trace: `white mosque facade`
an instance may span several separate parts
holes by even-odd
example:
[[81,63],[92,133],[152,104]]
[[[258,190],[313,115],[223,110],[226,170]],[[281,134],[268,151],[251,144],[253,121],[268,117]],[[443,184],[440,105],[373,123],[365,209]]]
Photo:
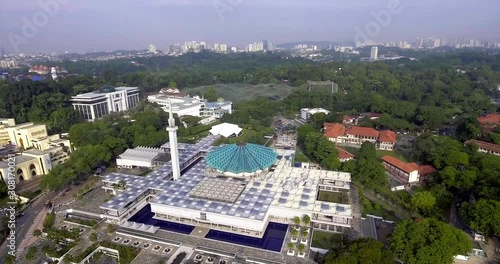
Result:
[[[194,226],[199,226],[220,231],[261,238],[270,222],[291,223],[293,218],[308,215],[314,228],[337,232],[345,232],[351,228],[353,215],[348,199],[331,202],[318,200],[319,192],[335,192],[341,197],[349,197],[351,177],[350,173],[293,167],[293,151],[273,149],[258,145],[244,143],[217,147],[212,146],[219,136],[210,135],[196,144],[177,144],[175,137],[170,137],[174,141],[164,145],[165,151],[171,153],[171,161],[144,177],[113,173],[104,176],[102,180],[104,189],[117,195],[101,206],[101,217],[112,223],[126,227],[140,227],[144,230],[153,233],[159,228],[154,226],[140,225],[129,220],[137,211],[149,204],[154,219]],[[176,133],[173,118],[167,130],[171,133]]]

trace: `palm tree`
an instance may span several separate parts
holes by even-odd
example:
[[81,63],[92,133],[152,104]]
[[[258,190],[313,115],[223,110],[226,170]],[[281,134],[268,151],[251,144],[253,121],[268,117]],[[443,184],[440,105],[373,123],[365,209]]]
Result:
[[306,227],[306,229],[302,229],[301,234],[303,237],[307,237],[309,233],[307,229]]
[[301,220],[297,215],[296,218],[295,216],[293,220],[296,225],[300,225],[301,221]]
[[310,215],[304,214],[302,218],[302,222],[306,225],[308,226],[310,224],[310,220],[311,220],[309,216]]
[[290,250],[294,250],[295,248],[295,244],[290,242],[291,243],[287,243],[289,244],[287,245]]
[[298,235],[298,231],[294,228],[292,228],[291,233],[292,236],[296,237]]
[[305,251],[305,245],[303,244],[299,244],[298,247],[298,251],[302,253]]

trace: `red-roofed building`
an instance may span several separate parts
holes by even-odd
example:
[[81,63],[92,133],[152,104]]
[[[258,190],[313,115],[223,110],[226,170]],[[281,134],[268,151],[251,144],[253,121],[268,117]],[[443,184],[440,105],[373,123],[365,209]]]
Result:
[[336,143],[340,143],[342,142],[342,138],[344,135],[346,130],[344,125],[336,123],[324,123],[324,128],[325,130],[324,135],[329,138],[332,142]]
[[494,113],[496,114],[489,114],[485,116],[481,117],[478,118],[478,121],[485,130],[493,130],[498,126],[500,126],[500,114],[498,114]]
[[397,140],[397,136],[395,132],[388,130],[382,130],[384,131],[380,131],[378,140],[379,144],[379,149],[386,150],[390,150],[392,151]]
[[338,152],[338,158],[340,161],[341,162],[346,162],[354,159],[355,157],[355,155],[341,148],[337,147],[336,148]]
[[481,152],[495,155],[500,156],[500,145],[495,144],[477,140],[469,140],[465,142],[466,145],[470,144],[474,144],[478,146],[478,151]]
[[424,180],[426,176],[427,176],[436,172],[438,171],[431,165],[419,165],[418,167],[418,171],[420,175],[420,180]]
[[419,165],[415,163],[407,163],[400,160],[394,157],[390,156],[383,156],[382,158],[383,164],[385,168],[389,173],[405,183],[414,183],[423,180],[428,176],[436,172],[437,171],[433,166],[429,165]]
[[372,128],[365,127],[353,126],[346,128],[344,125],[336,123],[324,123],[324,127],[325,131],[324,135],[329,138],[331,142],[338,143],[344,143],[357,145],[361,145],[363,142],[368,141],[374,144],[379,149],[392,151],[394,146],[396,142],[396,133],[389,130],[385,130],[380,132]]
[[411,183],[420,181],[419,166],[415,163],[406,163],[394,157],[386,155],[382,157],[383,165],[388,172],[392,175],[395,176],[402,181],[406,183]]

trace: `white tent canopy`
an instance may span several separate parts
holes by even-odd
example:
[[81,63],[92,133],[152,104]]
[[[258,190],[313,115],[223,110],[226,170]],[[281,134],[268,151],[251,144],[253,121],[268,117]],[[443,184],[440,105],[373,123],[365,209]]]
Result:
[[219,135],[227,138],[231,137],[235,137],[239,136],[243,129],[238,126],[234,124],[227,123],[223,123],[212,127],[211,131],[209,132],[213,135]]

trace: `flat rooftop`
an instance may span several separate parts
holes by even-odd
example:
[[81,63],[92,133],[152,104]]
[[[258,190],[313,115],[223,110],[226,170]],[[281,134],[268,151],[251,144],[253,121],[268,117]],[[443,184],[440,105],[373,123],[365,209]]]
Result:
[[229,203],[234,203],[238,198],[246,187],[247,183],[246,181],[231,179],[233,178],[221,177],[205,177],[189,193],[190,197],[199,198],[208,200],[224,202]]
[[[157,196],[150,201],[151,204],[163,205],[166,210],[174,210],[180,208],[209,212],[249,219],[262,221],[270,207],[276,207],[305,210],[328,215],[351,216],[352,212],[351,205],[321,201],[316,200],[320,186],[328,186],[338,189],[349,190],[351,178],[350,173],[291,167],[293,157],[287,155],[293,152],[280,150],[276,152],[283,155],[273,166],[269,172],[256,177],[240,180],[208,173],[209,167],[204,158],[187,170],[178,181],[171,181],[169,176],[171,172],[171,162],[146,176],[142,177],[116,173],[106,175],[103,179],[105,186],[124,180],[128,189],[102,205],[100,209],[121,210],[139,197],[144,195],[150,190],[157,190]],[[208,151],[218,137],[209,136],[198,143],[193,145],[185,144],[180,152],[180,159],[181,169],[194,159],[202,151]]]

